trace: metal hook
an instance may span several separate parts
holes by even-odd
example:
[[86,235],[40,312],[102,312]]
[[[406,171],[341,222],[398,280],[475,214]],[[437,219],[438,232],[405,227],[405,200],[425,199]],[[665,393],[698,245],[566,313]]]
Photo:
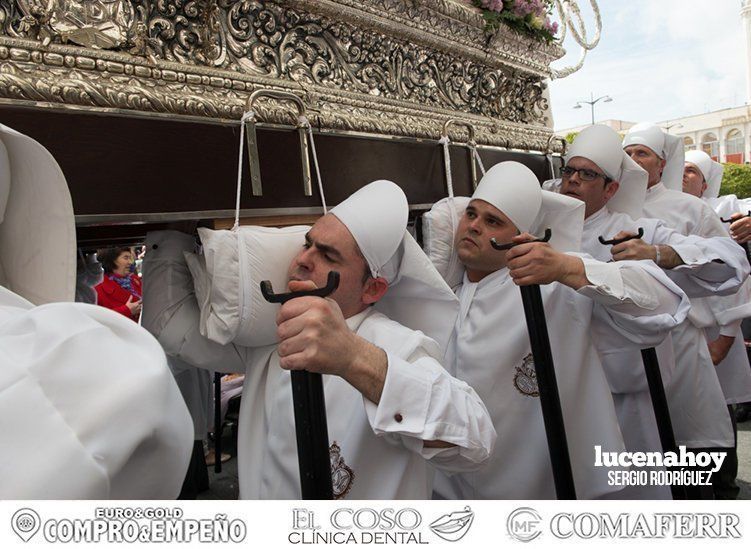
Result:
[[448,137],[448,130],[451,125],[456,125],[463,126],[467,128],[469,132],[469,139],[468,143],[475,142],[475,138],[476,132],[474,125],[469,122],[461,120],[455,119],[448,119],[444,124],[442,134],[443,137]]
[[260,89],[255,91],[251,94],[246,102],[246,110],[252,111],[255,100],[261,97],[268,97],[274,99],[292,101],[297,107],[299,116],[305,115],[306,111],[305,105],[300,97],[294,93],[280,90]]
[[516,246],[521,244],[525,244],[533,242],[548,242],[552,236],[552,230],[549,228],[545,229],[544,236],[533,240],[520,243],[515,243],[511,242],[503,244],[498,244],[494,238],[490,238],[491,245],[494,249],[499,251],[508,250]]
[[640,227],[636,235],[631,235],[618,239],[605,240],[603,236],[598,237],[599,242],[603,245],[616,245],[630,240],[642,238],[644,234],[644,230]]
[[747,217],[751,217],[751,211],[747,211],[749,212],[747,214],[742,216],[735,219],[730,218],[726,219],[721,217],[720,220],[724,223],[732,223],[741,219],[743,219]]
[[546,146],[545,155],[548,161],[550,171],[550,175],[553,180],[556,177],[553,162],[553,151],[551,145],[554,140],[559,140],[562,144],[562,155],[565,156],[567,149],[568,143],[565,138],[563,138],[554,134],[551,134],[548,139]]
[[262,294],[265,300],[271,303],[281,303],[283,304],[292,299],[300,297],[326,297],[334,292],[338,287],[340,280],[340,274],[336,271],[330,271],[328,275],[326,287],[310,290],[275,294],[271,282],[267,280],[261,282],[260,285]]
[[565,155],[567,151],[568,143],[565,138],[559,136],[552,133],[548,139],[546,146],[545,154],[552,154],[553,152],[551,147],[551,143],[555,140],[559,140],[562,145],[562,155]]
[[[299,137],[302,167],[304,192],[305,196],[312,196],[312,178],[308,151],[309,145],[307,130],[309,123],[306,116],[306,108],[302,99],[297,94],[280,90],[258,89],[251,94],[246,103],[246,111],[254,112],[253,107],[256,100],[260,97],[266,97],[279,100],[292,102],[297,108],[298,121],[297,125]],[[255,196],[262,196],[262,188],[255,122],[255,118],[252,118],[247,133],[247,140],[249,151],[249,157],[252,193]]]
[[442,132],[442,137],[449,138],[448,131],[450,126],[453,125],[462,126],[468,129],[469,134],[469,138],[466,145],[469,150],[472,182],[473,189],[476,189],[478,182],[476,161],[475,160],[475,152],[477,145],[475,138],[476,134],[475,126],[471,123],[463,120],[453,119],[448,119],[444,124]]
[[[744,218],[751,217],[751,209],[747,214],[742,216],[735,219],[729,218],[728,219],[720,218],[723,223],[732,223],[739,220]],[[743,243],[740,243],[741,247],[745,250],[747,259],[751,264],[751,253],[749,250],[749,245],[748,241]]]

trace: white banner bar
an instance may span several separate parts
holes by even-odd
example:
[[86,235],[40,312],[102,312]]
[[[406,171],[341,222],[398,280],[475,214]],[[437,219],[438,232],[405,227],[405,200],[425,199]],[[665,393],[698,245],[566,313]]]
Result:
[[363,546],[391,545],[447,547],[602,547],[606,546],[659,547],[749,547],[749,523],[751,519],[751,501],[694,501],[672,502],[636,501],[427,501],[398,502],[364,501],[311,502],[307,501],[189,501],[167,502],[57,501],[2,501],[0,505],[0,544],[4,549],[76,545],[139,547],[153,546],[188,547],[216,546],[273,548],[356,545]]

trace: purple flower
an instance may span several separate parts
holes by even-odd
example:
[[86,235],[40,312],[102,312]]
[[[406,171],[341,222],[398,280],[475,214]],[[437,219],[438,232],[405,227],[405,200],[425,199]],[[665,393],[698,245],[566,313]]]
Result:
[[556,35],[558,28],[559,27],[558,22],[553,22],[548,18],[546,18],[543,26],[546,31],[547,31],[552,35]]
[[548,4],[545,0],[509,0],[509,8],[513,14],[520,18],[526,18],[527,16],[538,17],[542,19],[547,14]]
[[[471,2],[488,12],[493,12],[505,16],[507,23],[525,32],[530,32],[534,35],[543,33],[539,38],[548,39],[556,34],[559,26],[557,22],[551,22],[549,15],[553,7],[553,0],[471,0]],[[494,29],[502,19],[486,14],[489,28]]]
[[481,5],[482,3],[483,8],[493,11],[500,12],[504,10],[503,0],[481,0]]

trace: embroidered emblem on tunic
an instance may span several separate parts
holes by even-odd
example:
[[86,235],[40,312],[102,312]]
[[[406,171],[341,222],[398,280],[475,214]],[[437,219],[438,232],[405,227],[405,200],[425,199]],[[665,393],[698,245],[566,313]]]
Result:
[[521,365],[516,366],[513,380],[515,388],[521,393],[527,396],[534,397],[539,397],[539,391],[532,353],[529,353],[523,360]]
[[351,488],[355,477],[353,470],[346,464],[341,454],[341,449],[335,440],[330,447],[330,459],[334,499],[343,499],[347,494]]

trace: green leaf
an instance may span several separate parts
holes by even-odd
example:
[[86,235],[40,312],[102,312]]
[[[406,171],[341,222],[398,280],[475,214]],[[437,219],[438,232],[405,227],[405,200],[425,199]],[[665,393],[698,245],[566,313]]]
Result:
[[731,163],[726,163],[724,166],[723,178],[720,191],[720,195],[730,194],[734,194],[741,198],[748,198],[751,194],[751,166]]
[[[531,24],[531,16],[519,17],[505,7],[501,12],[483,9],[479,0],[473,0],[474,5],[481,8],[484,21],[486,34],[495,34],[502,23],[515,31],[535,39],[541,42],[551,43],[555,40],[555,36],[545,29],[536,29]],[[552,0],[546,2],[550,14],[554,6]]]

